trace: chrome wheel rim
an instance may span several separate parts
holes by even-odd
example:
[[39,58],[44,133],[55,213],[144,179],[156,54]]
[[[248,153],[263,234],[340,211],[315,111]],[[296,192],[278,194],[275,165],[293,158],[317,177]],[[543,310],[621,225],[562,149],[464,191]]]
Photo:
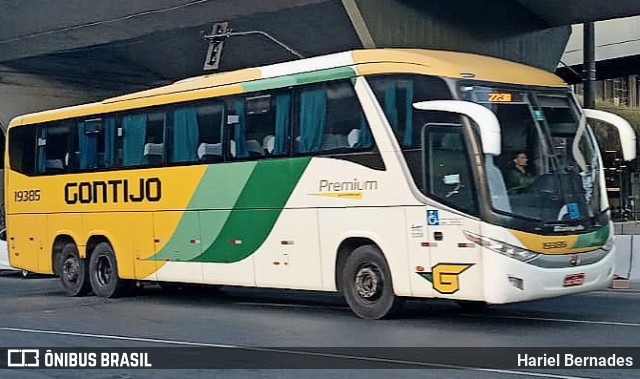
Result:
[[79,276],[79,264],[78,259],[72,256],[68,256],[64,261],[62,267],[62,275],[65,281],[69,283],[73,283],[77,281]]
[[370,302],[377,300],[381,296],[384,285],[383,278],[379,269],[376,265],[371,264],[367,264],[360,267],[356,274],[354,283],[356,292],[359,297],[364,300]]
[[99,285],[103,287],[108,285],[110,283],[113,273],[113,268],[109,259],[103,256],[98,259],[96,266],[96,279]]

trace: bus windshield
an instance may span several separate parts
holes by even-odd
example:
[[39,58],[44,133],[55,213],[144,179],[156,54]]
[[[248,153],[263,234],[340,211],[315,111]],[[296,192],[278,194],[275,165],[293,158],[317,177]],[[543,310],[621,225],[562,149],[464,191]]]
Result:
[[463,99],[481,104],[492,110],[497,116],[501,126],[501,155],[496,157],[486,155],[485,163],[493,209],[501,213],[537,221],[547,224],[571,224],[583,222],[597,216],[602,210],[601,191],[599,179],[601,167],[593,134],[569,92],[565,91],[534,91],[506,89],[483,85],[462,85],[461,90]]

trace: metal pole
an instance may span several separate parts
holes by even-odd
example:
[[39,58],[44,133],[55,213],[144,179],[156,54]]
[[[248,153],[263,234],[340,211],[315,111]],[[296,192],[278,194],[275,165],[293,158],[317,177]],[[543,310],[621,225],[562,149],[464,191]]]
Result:
[[595,47],[595,29],[594,22],[587,22],[583,24],[584,28],[584,48],[583,46],[584,54],[583,62],[584,68],[584,108],[595,108],[596,102],[596,86],[595,88],[596,74]]

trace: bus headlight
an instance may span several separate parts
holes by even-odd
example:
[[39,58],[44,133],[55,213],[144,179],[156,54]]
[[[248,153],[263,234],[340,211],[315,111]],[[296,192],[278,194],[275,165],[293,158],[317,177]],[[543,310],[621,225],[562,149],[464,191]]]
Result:
[[531,260],[538,256],[538,254],[529,250],[508,244],[504,242],[495,240],[487,237],[482,236],[466,231],[464,231],[465,236],[471,241],[477,244],[487,248],[493,251],[514,259],[524,262],[530,261]]

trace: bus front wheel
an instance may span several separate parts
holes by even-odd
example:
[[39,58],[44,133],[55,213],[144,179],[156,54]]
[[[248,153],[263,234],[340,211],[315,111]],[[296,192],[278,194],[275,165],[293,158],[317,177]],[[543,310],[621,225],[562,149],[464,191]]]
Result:
[[400,303],[400,299],[394,295],[391,275],[385,259],[379,249],[371,244],[356,248],[347,258],[342,271],[342,290],[347,303],[351,309],[358,317],[366,319],[379,319],[392,317],[398,310]]
[[87,273],[88,271],[88,263],[86,259],[81,259],[76,244],[68,243],[63,247],[60,260],[60,271],[59,273],[63,287],[67,295],[73,297],[86,295],[91,289]]
[[115,253],[109,244],[105,242],[101,242],[95,248],[91,256],[89,264],[90,282],[95,295],[104,298],[113,298],[121,296],[125,294],[129,287],[129,281],[119,278]]

